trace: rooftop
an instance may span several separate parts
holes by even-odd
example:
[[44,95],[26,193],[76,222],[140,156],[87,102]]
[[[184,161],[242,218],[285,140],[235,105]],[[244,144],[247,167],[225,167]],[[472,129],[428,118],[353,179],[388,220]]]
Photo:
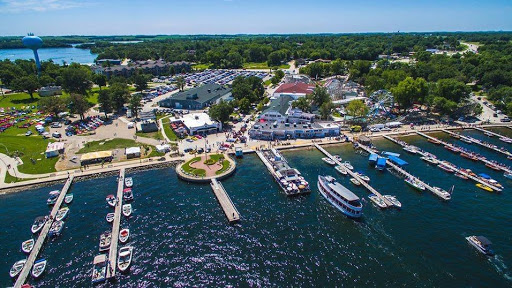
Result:
[[180,92],[170,97],[161,101],[164,101],[169,99],[180,100],[190,100],[200,102],[207,102],[213,99],[218,98],[224,96],[229,93],[231,93],[231,89],[225,87],[218,84],[214,84],[206,84],[202,86],[190,89],[186,91]]
[[295,83],[285,83],[280,86],[275,92],[276,93],[300,94],[305,94],[307,95],[312,93],[315,86],[313,85],[308,84],[299,82]]
[[271,111],[275,111],[280,113],[280,114],[284,116],[289,108],[291,104],[291,101],[293,101],[293,97],[288,95],[284,95],[284,96],[273,99],[270,103],[267,109],[264,110],[263,113]]
[[193,113],[184,115],[180,118],[175,118],[173,117],[169,120],[172,122],[180,121],[184,123],[183,124],[189,128],[193,128],[197,127],[214,125],[215,121],[212,120],[208,114],[204,113]]

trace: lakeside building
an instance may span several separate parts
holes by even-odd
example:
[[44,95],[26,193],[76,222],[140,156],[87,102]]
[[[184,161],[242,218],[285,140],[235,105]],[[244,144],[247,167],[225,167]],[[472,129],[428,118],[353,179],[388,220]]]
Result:
[[204,113],[189,113],[191,114],[186,114],[180,117],[170,117],[170,125],[179,126],[183,126],[188,134],[189,135],[204,135],[216,133],[222,131],[222,124],[219,122],[211,119],[208,114]]
[[312,94],[315,87],[314,85],[308,84],[301,82],[296,82],[292,83],[285,83],[278,87],[274,93],[273,92],[273,97],[277,98],[279,97],[286,96],[290,96],[296,99]]
[[140,158],[141,154],[141,148],[139,147],[127,147],[129,148],[125,148],[125,152],[127,159],[138,158]]
[[122,64],[122,60],[120,59],[100,59],[95,61],[97,65],[103,66],[103,64],[108,65],[120,65]]
[[278,98],[273,99],[270,103],[268,107],[263,111],[259,117],[260,120],[264,121],[282,123],[309,123],[313,122],[315,118],[315,114],[309,113],[304,112],[299,109],[294,109],[291,104],[294,100],[293,96],[285,95]]
[[220,99],[228,99],[231,97],[232,93],[230,88],[227,88],[218,84],[210,83],[202,86],[190,89],[186,91],[180,92],[158,102],[159,106],[163,107],[181,109],[198,110],[203,109],[215,103]]
[[60,86],[45,86],[47,87],[42,87],[38,89],[38,92],[39,96],[43,97],[50,96],[61,95],[62,93],[62,87]]
[[166,61],[162,59],[157,60],[135,61],[130,63],[127,65],[111,65],[104,67],[101,65],[93,65],[91,68],[94,73],[106,75],[109,79],[113,76],[131,77],[137,69],[146,74],[151,74],[157,76],[164,74],[170,74],[171,70],[174,73],[183,73],[191,71],[191,63],[183,61],[175,62],[171,63]]
[[267,140],[271,141],[277,139],[281,140],[294,139],[302,138],[300,139],[308,139],[340,136],[340,126],[334,123],[328,122],[311,123],[307,124],[277,123],[265,122],[256,124],[249,130],[249,135],[252,139]]

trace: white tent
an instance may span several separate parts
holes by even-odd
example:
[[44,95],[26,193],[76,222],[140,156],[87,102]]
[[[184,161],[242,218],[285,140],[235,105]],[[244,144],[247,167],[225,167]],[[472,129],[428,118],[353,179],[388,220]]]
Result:
[[130,148],[126,148],[126,154],[127,158],[136,158],[141,156],[141,151],[140,147],[128,147]]
[[170,151],[170,145],[166,144],[164,145],[156,145],[156,148],[157,152],[162,153],[166,153]]

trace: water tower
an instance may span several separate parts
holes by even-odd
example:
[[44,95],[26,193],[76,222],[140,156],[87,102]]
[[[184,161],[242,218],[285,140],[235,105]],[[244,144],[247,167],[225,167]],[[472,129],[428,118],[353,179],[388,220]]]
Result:
[[33,33],[30,33],[22,39],[23,44],[28,48],[33,50],[34,55],[36,64],[38,70],[38,74],[42,73],[41,72],[41,67],[37,50],[42,47],[43,43],[42,39],[36,36],[35,37]]

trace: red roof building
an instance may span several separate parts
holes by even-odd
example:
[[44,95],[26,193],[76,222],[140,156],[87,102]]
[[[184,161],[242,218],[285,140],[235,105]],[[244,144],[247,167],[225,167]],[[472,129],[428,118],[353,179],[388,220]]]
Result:
[[274,97],[278,97],[286,95],[292,96],[294,99],[311,94],[312,94],[315,87],[314,85],[299,82],[295,83],[285,83],[280,86],[274,93],[273,95]]

